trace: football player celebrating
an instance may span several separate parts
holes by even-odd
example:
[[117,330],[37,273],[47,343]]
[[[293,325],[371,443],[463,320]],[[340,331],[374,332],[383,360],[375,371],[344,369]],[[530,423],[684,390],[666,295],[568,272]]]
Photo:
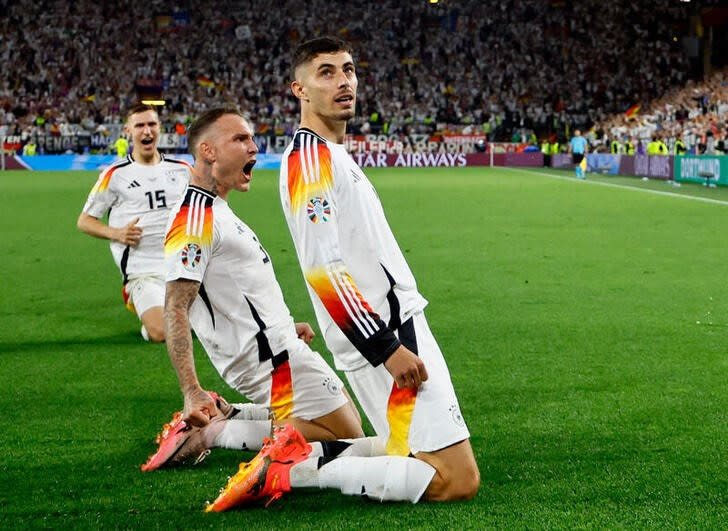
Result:
[[322,332],[338,368],[344,371],[360,403],[386,449],[386,455],[364,454],[348,455],[355,443],[349,442],[336,448],[329,443],[308,444],[292,426],[278,432],[252,462],[243,465],[208,510],[218,511],[270,497],[276,498],[295,487],[339,488],[344,494],[363,495],[382,501],[460,500],[474,497],[481,479],[445,361],[422,313],[427,301],[417,292],[415,280],[388,225],[376,191],[343,146],[347,121],[354,116],[358,80],[350,48],[338,39],[319,38],[301,44],[294,53],[292,92],[301,102],[301,126],[283,155],[280,177],[281,202]]
[[[123,284],[122,293],[128,308],[137,314],[142,323],[142,336],[147,340],[157,342],[164,341],[163,310],[165,286],[163,274],[163,241],[170,210],[180,198],[189,180],[191,168],[186,162],[166,157],[158,152],[157,148],[160,132],[160,121],[156,110],[151,105],[139,104],[130,109],[124,129],[134,142],[131,154],[113,164],[102,172],[90,193],[77,222],[80,230],[92,236],[109,240],[113,258],[121,272]],[[108,212],[108,224],[101,220]]]
[[[176,431],[174,437],[161,436],[160,449],[145,467],[149,470],[166,463],[183,444],[195,446],[194,453],[200,455],[208,447],[260,449],[272,428],[271,422],[245,416],[241,418],[215,395],[203,390],[197,377],[193,354],[192,327],[221,378],[255,404],[271,409],[277,424],[292,424],[309,439],[320,440],[362,437],[361,420],[341,381],[320,356],[307,346],[314,334],[309,324],[294,322],[285,303],[269,256],[253,232],[231,209],[227,201],[230,191],[247,191],[250,187],[257,151],[251,127],[235,107],[220,107],[206,111],[188,129],[188,147],[196,159],[191,180],[170,218],[164,243],[166,281],[166,294],[164,314],[168,351],[184,396],[183,425],[189,432]],[[195,432],[194,442],[184,442]]]

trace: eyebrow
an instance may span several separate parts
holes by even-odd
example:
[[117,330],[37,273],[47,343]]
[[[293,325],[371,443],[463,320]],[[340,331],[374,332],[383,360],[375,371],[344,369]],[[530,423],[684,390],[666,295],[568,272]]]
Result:
[[[329,63],[323,63],[317,67],[317,71],[325,68],[336,68],[336,65]],[[348,61],[341,65],[342,69],[352,65],[353,68],[354,64],[353,61]]]

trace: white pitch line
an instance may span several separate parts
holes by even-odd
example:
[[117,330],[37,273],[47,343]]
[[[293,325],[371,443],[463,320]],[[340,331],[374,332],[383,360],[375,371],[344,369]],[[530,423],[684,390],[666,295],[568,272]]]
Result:
[[635,191],[653,194],[692,200],[723,205],[728,207],[728,201],[701,197],[681,194],[676,193],[642,188],[633,186],[589,180],[578,180],[574,177],[570,177],[555,175],[548,173],[521,168],[516,168],[502,167],[502,169],[517,171],[544,176],[554,179],[572,182],[576,182]]

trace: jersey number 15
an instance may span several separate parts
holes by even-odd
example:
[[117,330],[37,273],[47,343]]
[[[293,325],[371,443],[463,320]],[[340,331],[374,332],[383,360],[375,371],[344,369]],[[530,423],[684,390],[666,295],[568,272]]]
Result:
[[157,190],[154,192],[149,191],[145,193],[149,203],[149,208],[152,209],[167,208],[165,194],[164,190]]

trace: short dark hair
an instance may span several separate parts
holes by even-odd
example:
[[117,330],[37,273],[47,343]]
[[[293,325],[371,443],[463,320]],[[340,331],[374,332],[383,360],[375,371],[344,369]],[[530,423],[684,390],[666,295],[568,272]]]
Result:
[[306,41],[300,44],[295,50],[293,54],[291,71],[292,79],[295,79],[295,72],[298,67],[310,61],[320,54],[329,53],[346,52],[352,55],[353,49],[349,44],[342,40],[335,37],[327,36],[323,36]]
[[245,118],[237,105],[227,104],[222,106],[212,108],[205,111],[191,124],[187,130],[187,137],[188,149],[193,156],[197,157],[197,144],[202,136],[211,125],[224,115],[233,114]]
[[152,105],[143,103],[137,103],[132,106],[128,111],[126,116],[127,122],[131,115],[148,111],[152,111],[158,114],[156,107]]

